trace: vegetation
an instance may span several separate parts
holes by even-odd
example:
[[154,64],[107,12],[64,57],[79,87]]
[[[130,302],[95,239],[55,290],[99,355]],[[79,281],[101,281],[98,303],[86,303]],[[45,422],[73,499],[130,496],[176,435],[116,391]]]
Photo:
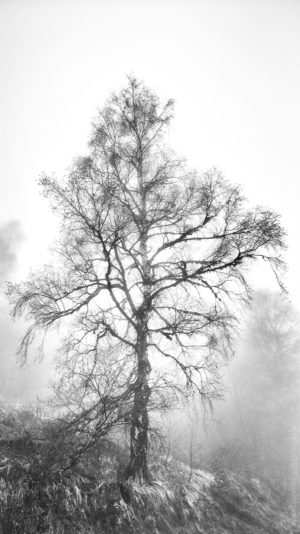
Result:
[[162,105],[155,95],[134,79],[130,79],[127,87],[117,95],[113,95],[94,122],[89,154],[76,160],[64,182],[43,175],[40,181],[45,196],[49,197],[62,221],[60,240],[56,248],[58,263],[32,275],[25,283],[9,286],[14,315],[23,314],[31,322],[21,345],[21,354],[26,358],[29,347],[36,333],[45,335],[50,327],[64,320],[67,332],[62,348],[64,359],[62,380],[57,391],[61,409],[69,410],[68,427],[82,446],[76,458],[103,438],[109,429],[122,423],[130,425],[130,455],[125,478],[149,482],[151,478],[148,467],[149,412],[167,403],[166,391],[188,393],[196,390],[202,399],[208,401],[220,395],[217,372],[220,361],[232,353],[231,332],[236,319],[233,304],[238,297],[247,300],[249,292],[245,268],[255,260],[262,259],[270,263],[276,273],[282,265],[279,254],[284,245],[284,234],[277,215],[263,208],[248,209],[239,187],[231,185],[215,170],[202,174],[191,172],[164,147],[162,136],[172,117],[173,101]]
[[[36,336],[44,339],[50,329],[61,324],[57,362],[58,378],[53,395],[43,407],[17,409],[2,405],[0,409],[0,534],[61,534],[76,533],[135,534],[296,533],[296,522],[289,509],[290,495],[283,483],[290,480],[295,502],[295,480],[287,470],[287,441],[279,436],[296,423],[294,402],[298,385],[297,356],[300,344],[293,310],[280,297],[256,298],[255,318],[249,330],[247,373],[231,374],[237,383],[235,399],[221,412],[224,425],[231,429],[229,440],[224,429],[199,443],[199,420],[182,440],[182,451],[170,434],[166,447],[166,429],[161,422],[163,409],[172,417],[170,407],[193,395],[196,406],[210,405],[222,396],[220,368],[234,352],[233,334],[238,314],[238,303],[248,302],[251,295],[246,268],[259,259],[269,263],[278,280],[283,264],[280,254],[284,246],[284,233],[277,214],[260,207],[249,209],[239,187],[229,184],[216,169],[202,174],[190,170],[164,146],[163,135],[172,118],[173,101],[162,105],[156,96],[135,79],[129,78],[127,88],[110,98],[93,123],[88,156],[77,158],[64,181],[43,175],[39,183],[61,220],[61,233],[55,248],[56,260],[18,284],[8,284],[13,317],[24,315],[28,326],[18,351],[25,362]],[[235,406],[239,413],[235,430],[229,423]],[[243,419],[248,431],[242,432],[237,423]],[[253,394],[258,402],[253,409]]]
[[211,473],[195,468],[191,474],[188,466],[172,457],[166,458],[152,448],[150,465],[156,481],[151,485],[141,485],[133,481],[121,482],[117,475],[126,464],[126,452],[108,440],[98,441],[72,468],[64,469],[63,464],[70,451],[70,445],[62,436],[55,425],[39,418],[28,411],[10,411],[6,409],[1,412],[0,513],[0,530],[2,534],[34,534],[38,532],[48,534],[87,533],[96,534],[171,534],[175,533],[210,534],[218,533],[285,534],[296,532],[294,523],[284,514],[285,503],[280,492],[250,476],[246,477],[223,470]]

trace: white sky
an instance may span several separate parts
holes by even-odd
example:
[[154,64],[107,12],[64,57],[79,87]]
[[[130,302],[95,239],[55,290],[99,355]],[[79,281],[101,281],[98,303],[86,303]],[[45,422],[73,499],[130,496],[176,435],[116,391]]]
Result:
[[[280,212],[289,234],[289,267],[288,285],[293,302],[300,303],[299,265],[300,181],[299,135],[300,123],[300,0],[135,0],[0,0],[0,114],[1,120],[0,143],[0,223],[16,217],[20,220],[27,238],[20,253],[22,276],[31,264],[36,265],[45,259],[45,251],[55,233],[55,219],[48,209],[46,201],[38,195],[36,181],[41,172],[62,174],[76,155],[85,152],[92,118],[111,91],[117,90],[126,83],[126,74],[133,73],[156,91],[161,98],[175,98],[176,104],[171,140],[173,148],[201,171],[217,165],[231,181],[243,184],[246,196],[254,203],[268,206]],[[263,273],[257,282],[262,285],[267,281]]]

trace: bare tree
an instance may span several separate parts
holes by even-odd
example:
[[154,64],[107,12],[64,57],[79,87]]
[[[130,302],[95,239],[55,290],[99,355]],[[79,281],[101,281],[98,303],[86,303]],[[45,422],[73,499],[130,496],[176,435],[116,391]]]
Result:
[[[246,299],[249,293],[244,266],[259,258],[268,261],[276,273],[282,264],[277,254],[283,246],[284,234],[277,215],[260,207],[249,211],[238,187],[231,185],[215,170],[202,174],[187,171],[183,163],[164,148],[162,136],[172,117],[173,101],[162,105],[156,96],[135,79],[130,78],[127,87],[117,95],[113,95],[94,122],[89,157],[78,158],[66,179],[61,182],[43,175],[40,182],[44,192],[62,218],[61,237],[57,250],[60,263],[56,268],[47,268],[31,276],[25,283],[9,286],[14,316],[23,312],[31,322],[20,349],[24,357],[36,332],[44,332],[59,321],[73,317],[72,327],[64,352],[91,359],[116,344],[120,355],[127,363],[127,378],[124,382],[123,398],[132,398],[131,413],[131,453],[127,476],[146,481],[150,478],[147,461],[150,399],[154,387],[196,388],[204,399],[217,393],[212,379],[220,359],[230,353],[230,339],[234,316],[229,303],[239,296]],[[167,373],[160,372],[162,360],[170,361]],[[158,372],[151,371],[151,362]]]

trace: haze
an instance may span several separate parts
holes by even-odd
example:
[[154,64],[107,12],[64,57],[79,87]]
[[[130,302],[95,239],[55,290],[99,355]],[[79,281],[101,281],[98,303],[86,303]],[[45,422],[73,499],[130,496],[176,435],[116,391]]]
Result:
[[[126,74],[133,73],[156,91],[162,99],[171,97],[176,100],[175,118],[170,135],[170,145],[193,166],[203,171],[212,166],[219,167],[230,181],[244,184],[246,196],[253,202],[269,206],[283,214],[283,222],[289,233],[289,272],[287,284],[295,305],[299,300],[299,286],[297,279],[299,259],[298,240],[299,214],[298,206],[300,166],[298,152],[300,61],[300,7],[298,1],[171,1],[155,2],[88,1],[84,2],[8,1],[2,0],[0,8],[1,71],[0,104],[2,123],[1,136],[0,185],[1,220],[19,219],[27,240],[19,259],[19,274],[22,278],[29,267],[40,264],[47,256],[47,248],[55,236],[56,220],[50,213],[47,202],[38,195],[36,179],[41,172],[63,174],[76,154],[84,154],[89,135],[91,120],[110,92],[124,85]],[[258,286],[268,283],[269,275],[257,276]]]

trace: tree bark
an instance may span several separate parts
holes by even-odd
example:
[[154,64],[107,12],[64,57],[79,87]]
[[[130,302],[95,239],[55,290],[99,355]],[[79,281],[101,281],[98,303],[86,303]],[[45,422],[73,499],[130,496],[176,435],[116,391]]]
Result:
[[130,451],[130,460],[127,471],[127,478],[132,478],[141,482],[150,482],[150,475],[148,467],[148,436],[149,426],[148,405],[151,394],[151,389],[149,383],[149,379],[151,368],[148,356],[148,322],[151,306],[151,269],[148,257],[147,241],[148,237],[145,193],[143,187],[142,172],[140,175],[140,188],[142,203],[141,215],[142,229],[140,243],[140,249],[142,268],[142,275],[143,299],[137,314],[137,340],[136,344],[137,374],[133,407],[131,416]]
[[148,405],[151,394],[151,389],[149,383],[151,368],[148,356],[148,322],[151,306],[151,267],[148,255],[148,230],[146,192],[144,184],[143,167],[143,153],[140,140],[139,138],[138,179],[141,204],[139,216],[140,222],[140,253],[142,272],[142,302],[137,312],[137,339],[136,344],[137,376],[135,387],[134,401],[131,415],[130,450],[130,461],[127,470],[127,478],[132,478],[141,482],[150,482],[150,475],[148,465],[148,436],[149,426]]
[[149,427],[148,404],[151,393],[149,385],[150,364],[147,353],[147,341],[143,335],[138,343],[139,349],[137,356],[138,360],[137,365],[137,379],[136,383],[133,407],[131,417],[131,428],[130,437],[131,441],[130,448],[130,461],[127,470],[127,478],[132,478],[141,482],[150,482],[150,476],[148,466],[148,433]]
[[148,466],[148,436],[149,426],[148,405],[151,393],[151,389],[149,385],[149,379],[151,368],[148,356],[148,320],[151,306],[150,291],[150,266],[148,261],[147,252],[146,237],[141,241],[141,249],[143,269],[143,300],[138,312],[137,323],[137,338],[136,347],[137,369],[137,377],[136,381],[133,407],[131,417],[131,431],[130,460],[127,472],[127,478],[132,478],[141,482],[150,482],[150,476]]

